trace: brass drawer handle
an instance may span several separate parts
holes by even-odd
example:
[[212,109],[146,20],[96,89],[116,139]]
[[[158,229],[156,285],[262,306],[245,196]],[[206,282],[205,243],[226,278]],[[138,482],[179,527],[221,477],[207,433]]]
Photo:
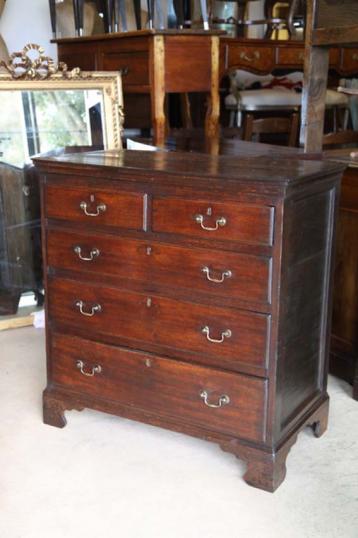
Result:
[[258,51],[254,51],[251,56],[245,52],[243,50],[240,54],[240,59],[250,63],[260,59],[260,52]]
[[202,329],[202,333],[205,334],[208,341],[214,343],[223,343],[225,339],[226,338],[230,338],[232,335],[232,333],[230,329],[228,329],[222,332],[221,334],[221,338],[219,339],[214,339],[210,337],[210,328],[207,326],[206,326]]
[[216,221],[215,227],[209,227],[204,225],[204,216],[200,214],[196,214],[198,215],[195,215],[195,220],[199,225],[200,223],[201,228],[207,231],[214,231],[218,230],[219,227],[224,227],[227,223],[227,221],[225,217],[219,217]]
[[100,304],[95,304],[91,307],[91,311],[89,312],[84,311],[85,303],[82,301],[80,300],[76,302],[75,305],[79,310],[81,314],[88,317],[92,317],[97,313],[101,312],[102,308]]
[[91,377],[92,377],[96,374],[98,374],[102,372],[102,369],[100,365],[93,366],[90,372],[86,372],[84,369],[85,365],[83,361],[79,360],[76,362],[76,366],[84,376]]
[[225,394],[221,396],[220,397],[217,404],[213,403],[209,403],[208,398],[209,396],[207,391],[203,389],[200,393],[200,397],[204,400],[205,405],[211,408],[220,408],[230,403],[230,398],[229,396]]
[[95,214],[87,210],[88,206],[87,202],[83,201],[80,204],[80,208],[82,209],[86,216],[95,217],[99,216],[101,212],[105,212],[107,208],[105,204],[101,203],[102,204],[97,205]]
[[84,261],[92,261],[97,257],[98,257],[100,253],[99,249],[95,248],[91,249],[91,250],[88,257],[82,255],[82,249],[80,246],[76,246],[74,247],[74,251],[78,256],[78,258]]
[[208,281],[216,283],[223,283],[226,277],[227,278],[231,278],[232,274],[233,273],[229,270],[225,270],[224,273],[223,271],[220,278],[217,278],[210,276],[210,271],[209,267],[205,266],[202,268],[202,272],[205,274]]

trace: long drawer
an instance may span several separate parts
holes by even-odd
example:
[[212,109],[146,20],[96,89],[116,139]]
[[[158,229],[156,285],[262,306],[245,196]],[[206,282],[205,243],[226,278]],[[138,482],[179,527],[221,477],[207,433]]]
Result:
[[102,277],[108,275],[127,280],[134,280],[146,283],[193,290],[220,297],[228,297],[250,302],[269,304],[270,298],[271,259],[263,257],[207,249],[179,247],[169,244],[130,239],[107,234],[78,232],[50,229],[47,239],[48,265],[56,268],[85,272]]
[[215,307],[153,295],[149,296],[144,294],[105,286],[86,284],[75,280],[51,278],[48,287],[50,319],[55,322],[65,324],[73,329],[80,329],[84,334],[91,333],[91,338],[96,338],[103,341],[108,337],[119,339],[121,344],[142,349],[151,349],[145,345],[159,346],[162,353],[170,352],[174,357],[177,351],[188,352],[200,362],[240,371],[240,363],[247,363],[257,368],[266,368],[267,360],[270,316],[249,311]]
[[226,373],[155,356],[92,342],[75,337],[53,334],[51,340],[52,372],[53,382],[89,396],[116,401],[130,407],[135,407],[150,413],[198,425],[204,428],[233,435],[255,441],[263,441],[265,429],[264,416],[267,388],[267,381],[252,377]]
[[271,246],[273,242],[274,208],[270,206],[240,203],[220,202],[207,200],[195,200],[175,198],[166,198],[154,197],[153,204],[152,229],[156,232],[162,232],[174,234],[179,234],[201,238],[234,241],[245,243]]
[[95,225],[108,226],[129,229],[142,230],[144,226],[145,204],[145,197],[142,193],[108,192],[100,189],[83,187],[62,188],[64,186],[48,185],[45,190],[45,197],[46,217],[51,218],[73,221],[87,224],[91,226]]

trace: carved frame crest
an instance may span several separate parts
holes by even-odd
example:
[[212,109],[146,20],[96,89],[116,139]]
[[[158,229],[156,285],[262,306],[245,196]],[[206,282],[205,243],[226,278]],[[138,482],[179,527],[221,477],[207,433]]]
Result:
[[[103,101],[103,108],[105,127],[106,149],[121,149],[124,118],[122,84],[121,72],[97,71],[90,72],[82,71],[78,68],[69,70],[66,64],[62,62],[56,64],[53,59],[45,55],[45,51],[41,46],[34,44],[27,44],[22,51],[11,54],[9,62],[0,62],[0,91],[23,90],[68,90],[81,89],[85,90],[96,89],[102,91]],[[34,50],[34,55],[28,54]]]

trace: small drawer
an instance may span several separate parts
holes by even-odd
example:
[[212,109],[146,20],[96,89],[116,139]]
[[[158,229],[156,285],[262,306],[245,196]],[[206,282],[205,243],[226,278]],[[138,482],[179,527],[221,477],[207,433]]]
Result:
[[204,428],[255,441],[264,441],[265,426],[264,422],[267,393],[267,381],[247,376],[223,372],[168,359],[93,342],[75,337],[53,334],[51,340],[52,382],[90,396],[118,402],[128,407],[132,407],[170,419],[196,425]]
[[169,244],[123,238],[107,234],[67,231],[49,228],[47,238],[48,265],[52,267],[72,271],[88,272],[98,278],[107,275],[130,281],[140,281],[149,285],[170,287],[176,290],[180,288],[223,298],[228,297],[233,300],[261,303],[265,305],[270,304],[271,258],[208,249],[179,247]]
[[303,68],[304,59],[305,53],[303,45],[302,47],[293,48],[291,47],[277,47],[278,55],[278,64],[280,65],[291,66],[299,68]]
[[270,206],[263,206],[239,203],[226,203],[198,200],[188,200],[169,198],[154,198],[153,203],[153,216],[152,227],[153,231],[184,235],[210,239],[234,241],[238,242],[272,246],[273,240],[274,208]]
[[358,49],[356,48],[343,48],[342,51],[342,63],[341,68],[344,73],[356,73],[358,70]]
[[148,350],[157,349],[178,356],[195,356],[197,361],[202,363],[239,371],[244,363],[261,373],[267,366],[270,316],[244,310],[216,307],[150,294],[146,294],[102,286],[100,284],[90,285],[75,280],[51,278],[48,287],[50,321],[78,329],[85,333],[89,331],[100,339],[113,338],[121,344]]
[[79,222],[91,225],[100,225],[130,229],[142,230],[144,225],[144,213],[145,195],[138,193],[111,193],[97,189],[85,188],[80,187],[76,188],[70,188],[49,184],[45,190],[45,205],[46,217],[51,218]]
[[124,72],[123,79],[123,83],[124,87],[128,86],[145,85],[149,85],[148,55],[148,51],[132,51],[116,52],[112,51],[103,55],[103,71],[117,71],[121,70]]
[[235,67],[242,68],[249,67],[258,71],[269,72],[273,70],[275,63],[275,51],[273,46],[260,46],[252,45],[244,46],[240,44],[240,46],[233,46],[227,45],[227,65],[231,68]]

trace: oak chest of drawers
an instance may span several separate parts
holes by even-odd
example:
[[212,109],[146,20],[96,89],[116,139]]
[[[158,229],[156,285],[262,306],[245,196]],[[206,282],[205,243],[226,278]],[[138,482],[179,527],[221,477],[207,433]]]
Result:
[[41,176],[47,315],[48,385],[44,393],[44,422],[61,428],[65,426],[64,410],[88,407],[212,440],[247,462],[246,482],[271,492],[285,479],[285,459],[301,428],[311,424],[317,437],[324,432],[327,422],[327,336],[329,328],[331,271],[337,195],[342,166],[323,162],[222,157],[168,152],[111,151],[36,160]]

